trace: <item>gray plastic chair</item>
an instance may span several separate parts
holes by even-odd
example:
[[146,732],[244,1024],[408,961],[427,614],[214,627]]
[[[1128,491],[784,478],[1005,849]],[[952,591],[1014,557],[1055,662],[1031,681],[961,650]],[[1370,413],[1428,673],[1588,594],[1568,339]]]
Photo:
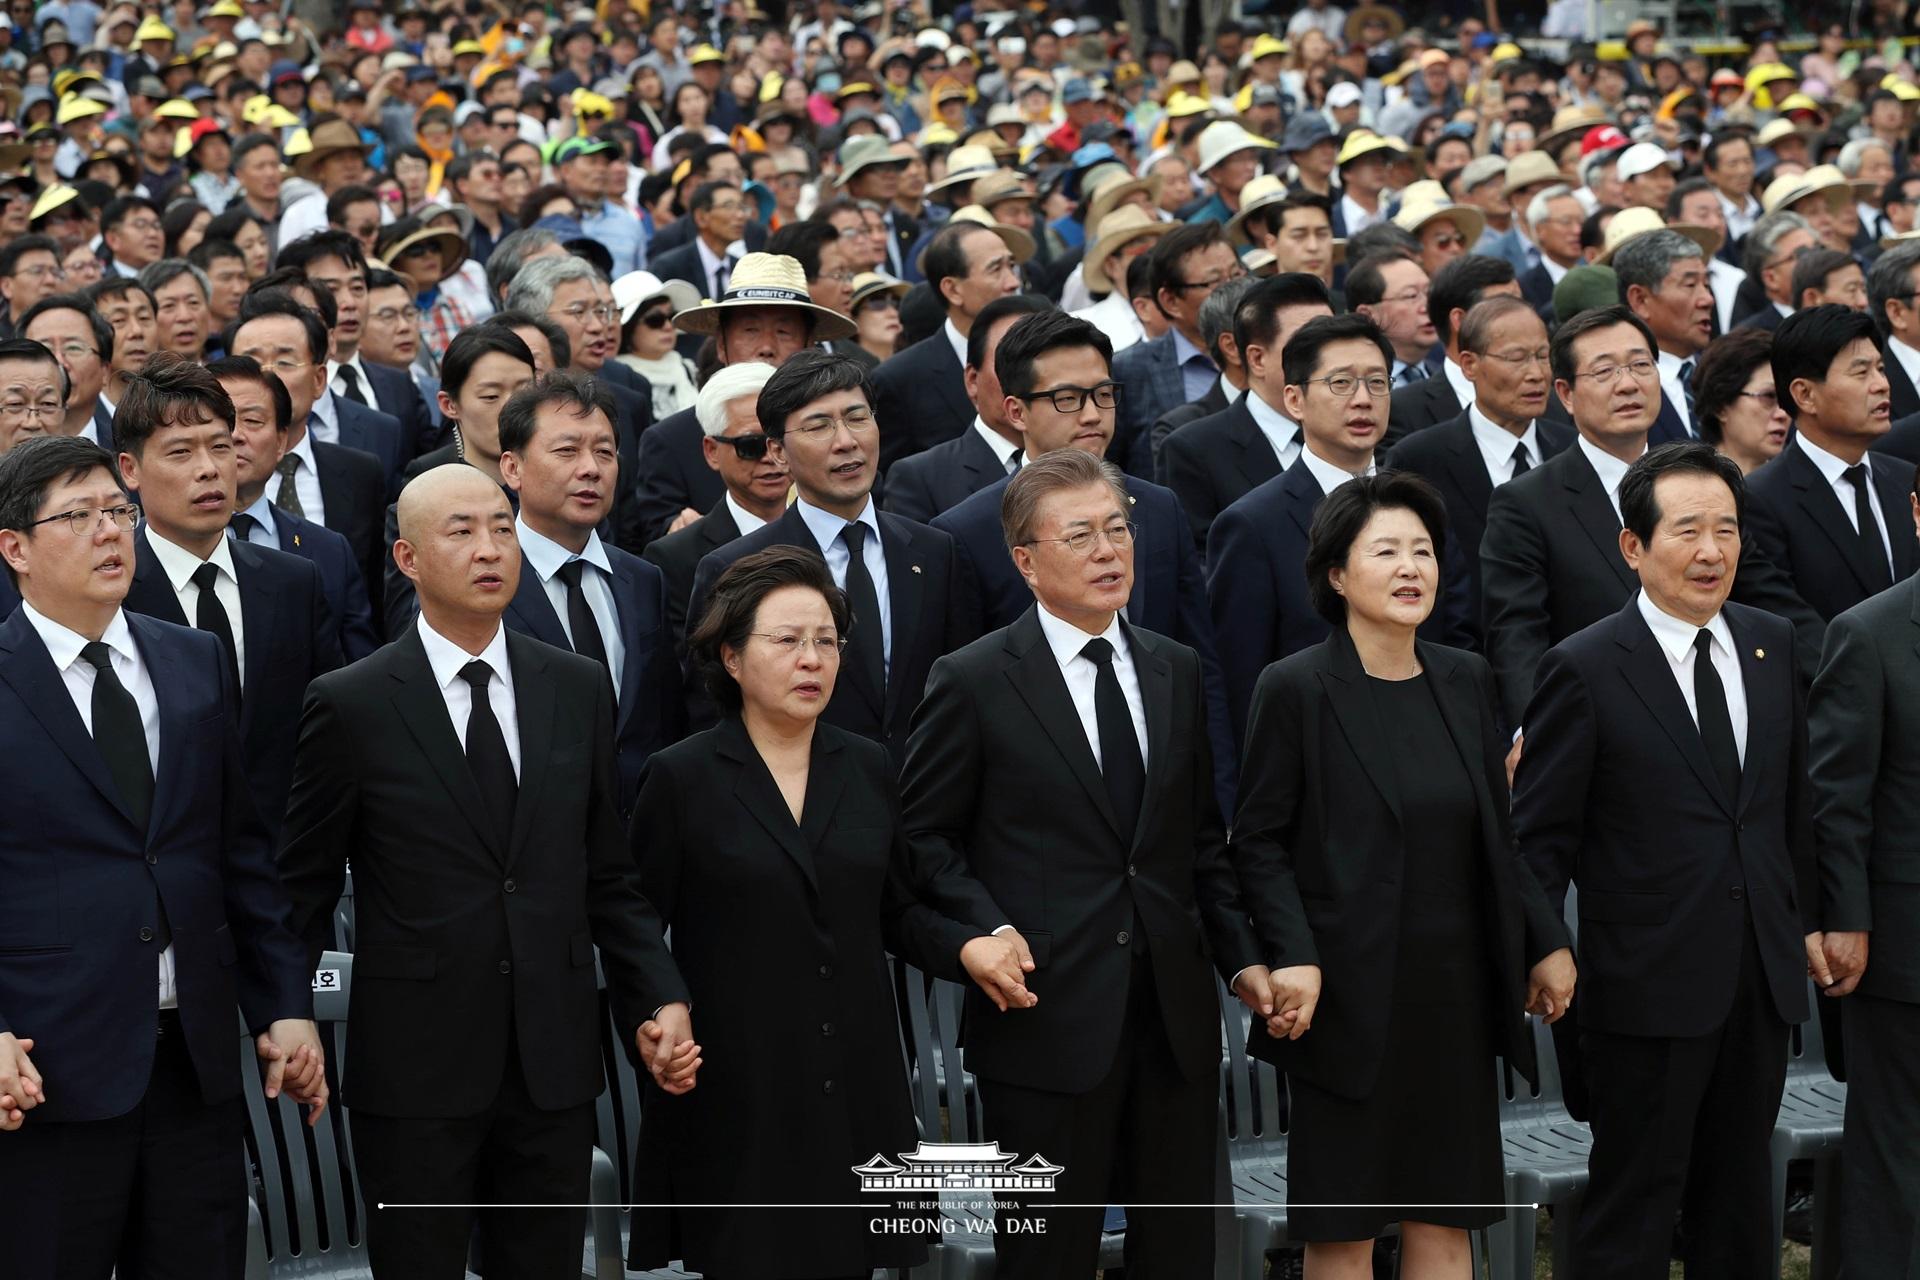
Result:
[[1793,1029],[1792,1047],[1780,1109],[1770,1142],[1773,1223],[1776,1252],[1774,1275],[1778,1274],[1789,1164],[1794,1160],[1812,1159],[1815,1166],[1813,1230],[1813,1276],[1818,1277],[1836,1275],[1840,1201],[1838,1156],[1842,1139],[1847,1086],[1833,1079],[1827,1068],[1817,1002],[1823,999],[1809,981],[1810,1018]]
[[1243,1280],[1262,1280],[1267,1252],[1290,1243],[1287,1231],[1287,1142],[1281,1106],[1283,1083],[1273,1067],[1245,1052],[1252,1013],[1221,983],[1217,983],[1225,1035],[1224,1069],[1230,1178],[1239,1228],[1239,1273]]
[[[1539,1204],[1556,1206],[1552,1275],[1558,1280],[1570,1280],[1574,1275],[1571,1258],[1573,1231],[1588,1179],[1588,1155],[1593,1142],[1590,1127],[1567,1114],[1550,1028],[1540,1019],[1530,1017],[1540,1082],[1537,1091],[1503,1062],[1500,1066],[1502,1086],[1501,1120],[1507,1201],[1515,1205]],[[1537,1213],[1532,1208],[1509,1208],[1504,1221],[1491,1234],[1491,1272],[1495,1280],[1524,1280],[1532,1276],[1537,1234]]]

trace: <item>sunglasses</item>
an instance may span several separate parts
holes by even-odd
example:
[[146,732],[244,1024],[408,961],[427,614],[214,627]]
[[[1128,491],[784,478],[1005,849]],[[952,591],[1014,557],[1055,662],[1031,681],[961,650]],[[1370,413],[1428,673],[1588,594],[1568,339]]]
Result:
[[647,312],[640,317],[641,322],[649,328],[657,330],[664,329],[671,325],[671,310],[660,310]]
[[738,458],[743,461],[757,461],[763,459],[768,453],[769,437],[763,433],[752,433],[731,437],[715,437],[718,443],[732,446]]

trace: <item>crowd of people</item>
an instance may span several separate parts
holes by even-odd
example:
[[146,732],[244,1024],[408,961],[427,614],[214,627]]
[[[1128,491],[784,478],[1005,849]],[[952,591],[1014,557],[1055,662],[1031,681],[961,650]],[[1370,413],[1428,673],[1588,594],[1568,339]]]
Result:
[[[1058,1190],[999,1206],[999,1275],[1091,1277],[1107,1203],[1126,1204],[1129,1277],[1213,1273],[1223,988],[1243,1006],[1248,1051],[1285,1075],[1289,1233],[1311,1280],[1363,1278],[1388,1234],[1408,1278],[1469,1275],[1469,1235],[1505,1217],[1496,1062],[1536,1080],[1535,1022],[1549,1023],[1567,1108],[1593,1132],[1584,1203],[1559,1222],[1583,1275],[1761,1277],[1777,1264],[1770,1144],[1795,1023],[1821,1019],[1828,1069],[1848,1084],[1839,1253],[1849,1275],[1905,1275],[1920,1220],[1920,863],[1920,236],[1919,77],[1898,46],[1765,32],[1709,59],[1641,20],[1604,45],[1570,2],[1491,31],[1480,16],[1315,1],[1194,32],[1130,32],[1109,6],[634,4],[13,0],[0,47],[0,753],[12,766],[0,827],[0,1275],[240,1276],[249,1197],[236,1008],[267,1088],[350,1136],[366,1204],[379,1277],[461,1276],[476,1234],[488,1277],[577,1275],[606,1028],[646,1077],[628,1262],[738,1277],[858,1277],[927,1260],[929,1232],[885,1229],[856,1169],[943,1136],[916,1131],[908,1058],[898,997],[929,978],[965,987],[964,1068],[997,1149],[1052,1162]],[[352,1037],[315,1023],[311,982],[352,875]]]

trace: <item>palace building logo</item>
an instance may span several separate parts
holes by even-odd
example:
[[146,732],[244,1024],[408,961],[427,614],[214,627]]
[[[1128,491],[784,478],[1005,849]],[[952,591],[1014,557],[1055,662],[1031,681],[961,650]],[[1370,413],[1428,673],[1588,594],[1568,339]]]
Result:
[[861,1191],[1030,1191],[1051,1192],[1064,1167],[1051,1164],[1037,1152],[1016,1166],[1017,1153],[1001,1153],[997,1143],[965,1144],[922,1142],[911,1153],[900,1153],[897,1163],[878,1153],[862,1164],[850,1168],[861,1177]]

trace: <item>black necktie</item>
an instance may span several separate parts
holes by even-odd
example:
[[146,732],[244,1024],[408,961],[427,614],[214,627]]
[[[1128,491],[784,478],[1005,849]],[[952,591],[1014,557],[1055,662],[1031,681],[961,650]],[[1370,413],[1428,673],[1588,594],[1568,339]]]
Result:
[[1892,573],[1873,512],[1870,494],[1870,478],[1866,464],[1857,464],[1846,469],[1844,476],[1854,489],[1854,505],[1859,553],[1858,561],[1871,591],[1877,593],[1892,586]]
[[865,563],[863,553],[867,527],[856,522],[845,525],[840,536],[850,553],[845,582],[852,613],[848,650],[850,670],[856,681],[862,683],[875,706],[883,708],[885,686],[884,635],[876,587]]
[[236,540],[244,542],[250,541],[250,535],[257,522],[256,518],[247,512],[236,512],[230,520],[229,529],[230,533]]
[[[82,658],[96,669],[91,701],[91,725],[94,739],[107,765],[109,774],[143,836],[148,827],[155,787],[152,763],[138,705],[112,668],[110,648],[98,640],[82,646]],[[156,889],[157,926],[154,940],[162,951],[171,943],[171,933],[163,905],[158,902]]]
[[1016,448],[1008,458],[1006,469],[1009,475],[1017,473],[1024,461],[1024,448]]
[[1525,444],[1521,442],[1516,444],[1512,457],[1512,471],[1510,479],[1516,479],[1531,469],[1531,463]]
[[230,616],[216,594],[215,587],[219,572],[218,567],[210,562],[204,562],[193,571],[192,580],[198,591],[194,626],[198,629],[212,633],[219,639],[223,647],[232,680],[236,698],[241,695],[242,689]]
[[459,674],[471,687],[472,704],[467,726],[465,748],[470,767],[501,838],[504,842],[511,838],[517,793],[517,779],[503,734],[490,702],[489,687],[492,669],[485,661],[475,660],[466,664]]
[[344,383],[344,396],[364,407],[371,407],[362,390],[357,372],[350,364],[341,364],[337,374]]
[[1407,364],[1400,373],[1401,386],[1410,386],[1429,377],[1428,371],[1422,364]]
[[716,301],[722,298],[730,281],[730,273],[733,262],[731,255],[724,255],[716,265],[714,272],[714,290],[712,297]]
[[1145,770],[1133,718],[1113,666],[1115,651],[1105,638],[1094,638],[1085,645],[1080,653],[1099,668],[1095,688],[1096,725],[1100,741],[1101,769],[1110,801],[1121,831],[1131,839],[1139,819],[1145,785]]
[[1711,765],[1729,801],[1738,800],[1741,772],[1739,753],[1723,686],[1711,657],[1711,633],[1703,627],[1696,634],[1694,673],[1695,703],[1699,730]]
[[1688,430],[1693,435],[1697,437],[1698,433],[1694,426],[1696,396],[1692,381],[1692,377],[1695,365],[1693,360],[1682,361],[1678,375],[1678,379],[1686,409]]
[[598,623],[583,589],[583,572],[587,566],[585,560],[575,559],[561,566],[558,572],[566,590],[568,627],[575,653],[595,659],[610,671],[610,663]]

